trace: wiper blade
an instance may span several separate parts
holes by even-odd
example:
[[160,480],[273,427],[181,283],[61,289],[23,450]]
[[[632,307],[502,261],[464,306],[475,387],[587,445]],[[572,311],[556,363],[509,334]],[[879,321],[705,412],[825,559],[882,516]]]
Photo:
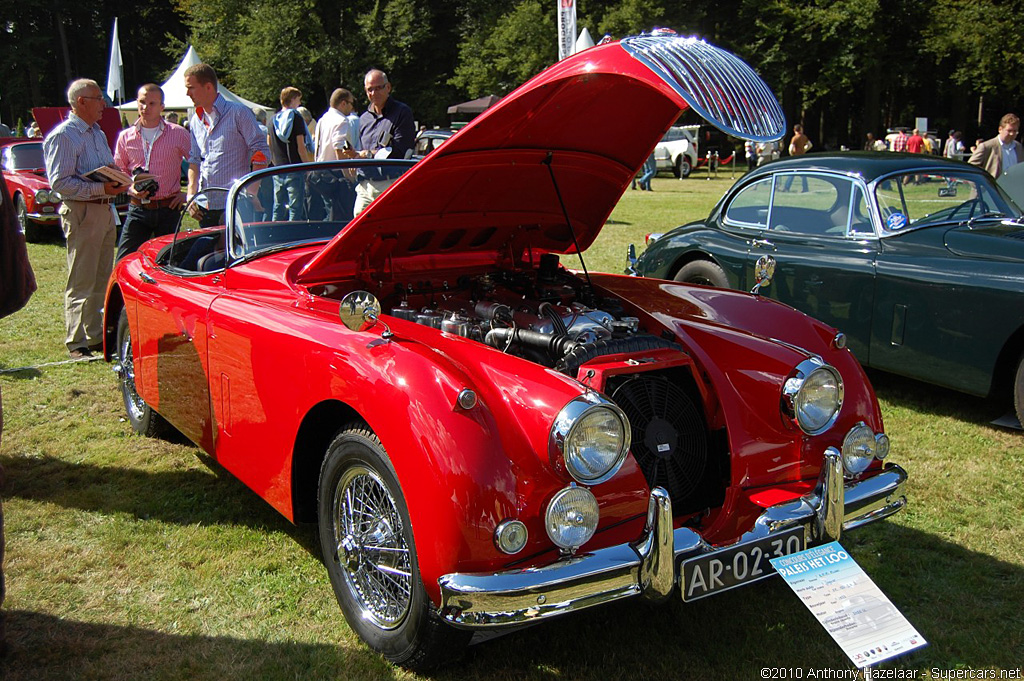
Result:
[[993,219],[999,219],[1004,218],[1007,216],[1001,212],[995,211],[985,212],[969,219],[966,224],[969,229],[972,229],[975,222],[982,220]]

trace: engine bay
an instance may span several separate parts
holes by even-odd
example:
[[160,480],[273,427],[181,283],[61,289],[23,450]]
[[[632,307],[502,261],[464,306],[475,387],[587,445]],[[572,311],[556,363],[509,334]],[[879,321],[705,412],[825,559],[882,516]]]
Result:
[[[489,273],[459,276],[454,282],[431,280],[395,283],[389,291],[386,284],[376,293],[385,314],[484,343],[503,351],[573,375],[580,362],[575,360],[600,354],[676,346],[671,342],[645,334],[637,317],[627,315],[617,300],[597,297],[586,280],[563,269],[556,255],[543,254],[537,269],[499,269]],[[323,290],[313,292],[335,298],[335,291]],[[643,338],[641,344],[620,342]]]

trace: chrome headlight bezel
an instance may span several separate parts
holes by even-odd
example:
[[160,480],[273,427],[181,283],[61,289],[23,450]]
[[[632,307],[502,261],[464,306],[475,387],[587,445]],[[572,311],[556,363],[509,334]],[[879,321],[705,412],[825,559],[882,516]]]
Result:
[[[620,468],[629,450],[631,442],[631,428],[624,412],[610,400],[595,392],[587,392],[576,397],[561,409],[552,424],[549,436],[549,456],[552,464],[557,470],[562,471],[581,484],[596,485],[610,479]],[[616,424],[618,444],[615,450],[599,453],[603,460],[599,461],[587,460],[586,454],[577,447],[582,430],[581,426],[601,417],[606,417]]]
[[[816,356],[800,362],[794,369],[783,385],[780,403],[782,413],[808,435],[817,435],[824,432],[834,425],[840,413],[844,398],[844,388],[842,378],[839,371]],[[831,382],[834,386],[832,392],[834,397],[828,404],[821,406],[807,402],[812,396],[810,390],[819,381]],[[819,408],[823,414],[827,413],[828,417],[814,416],[809,407]]]
[[51,203],[51,192],[46,189],[38,189],[34,194],[34,199],[36,203]]
[[528,529],[524,523],[517,519],[504,519],[496,528],[494,534],[494,542],[496,547],[505,554],[513,555],[521,551],[527,544],[529,537]]

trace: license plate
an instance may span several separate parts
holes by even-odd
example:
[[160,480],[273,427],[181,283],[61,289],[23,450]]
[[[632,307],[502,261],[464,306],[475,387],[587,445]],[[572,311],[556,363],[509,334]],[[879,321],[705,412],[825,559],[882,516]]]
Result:
[[781,533],[682,561],[681,565],[682,583],[682,600],[692,601],[768,577],[777,573],[768,560],[801,551],[805,548],[804,527],[798,527]]

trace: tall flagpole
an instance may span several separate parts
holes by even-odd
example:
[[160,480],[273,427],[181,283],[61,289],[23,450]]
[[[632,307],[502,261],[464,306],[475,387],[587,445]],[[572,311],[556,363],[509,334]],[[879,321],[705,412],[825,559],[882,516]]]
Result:
[[[119,41],[118,28],[118,19],[115,17],[108,70],[106,93],[112,102],[123,104],[124,98],[123,65]],[[115,94],[118,95],[119,101],[115,100]]]

